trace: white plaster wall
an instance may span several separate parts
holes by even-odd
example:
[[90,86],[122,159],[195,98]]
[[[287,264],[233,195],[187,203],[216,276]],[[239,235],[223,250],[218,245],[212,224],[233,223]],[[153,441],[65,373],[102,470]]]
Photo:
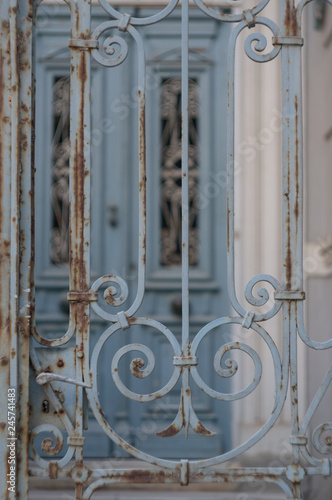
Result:
[[[236,158],[241,167],[241,173],[236,178],[236,260],[238,297],[243,297],[245,287],[250,278],[261,273],[270,274],[280,280],[281,270],[281,121],[281,92],[280,57],[268,63],[261,64],[251,61],[243,51],[244,40],[249,33],[261,30],[256,27],[245,31],[239,40],[237,53],[236,130]],[[268,371],[266,365],[271,366],[271,359],[260,340],[251,335],[250,343],[261,356],[265,375],[255,392],[249,397],[242,400],[236,414],[237,424],[234,439],[238,445],[256,432],[269,417],[272,403],[274,382],[272,370]],[[272,446],[276,455],[284,454],[287,435],[287,417],[282,416],[279,424],[269,436],[251,450],[250,455],[270,454]],[[277,346],[281,348],[281,325],[278,317],[264,325],[275,340]],[[278,2],[271,2],[264,14],[278,22],[279,12]],[[246,374],[250,369],[251,360],[246,361],[242,380],[237,384],[245,386]],[[271,33],[264,29],[267,38],[271,40]],[[254,308],[242,301],[247,310]]]
[[[330,246],[332,241],[332,199],[331,195],[332,179],[332,98],[331,90],[332,74],[332,7],[326,4],[325,20],[321,30],[314,29],[314,3],[306,8],[305,14],[306,26],[305,64],[306,146],[305,150],[306,184],[306,208],[305,213],[306,255],[303,268],[306,272],[306,321],[307,333],[312,339],[323,342],[329,340],[332,336],[331,322],[332,316],[331,308],[332,290],[332,255]],[[308,348],[305,350],[307,366],[306,387],[307,405],[311,402],[331,363],[332,357],[332,349],[318,352]],[[317,426],[327,422],[332,422],[332,386],[325,395],[312,420],[309,432],[309,436]],[[332,500],[332,479],[324,480],[318,477],[311,481],[308,499],[322,498]],[[325,456],[314,453],[321,459]]]
[[[280,279],[281,261],[281,134],[278,130],[278,119],[281,108],[281,87],[279,60],[260,65],[249,61],[242,48],[244,44],[239,40],[240,49],[237,56],[237,127],[236,144],[237,158],[241,165],[241,173],[236,179],[236,255],[238,296],[242,296],[246,284],[251,277],[259,273],[268,273]],[[303,56],[304,74],[305,214],[305,252],[304,269],[306,273],[305,289],[307,297],[306,310],[308,332],[311,337],[321,341],[331,339],[332,255],[332,251],[329,247],[332,243],[332,199],[331,195],[332,177],[332,86],[332,7],[327,7],[325,25],[321,31],[313,30],[313,6],[306,7]],[[253,396],[245,399],[238,406],[235,416],[234,444],[239,444],[255,433],[268,417],[272,393],[273,381],[270,376],[263,380]],[[299,342],[299,398],[301,419],[314,396],[331,362],[331,351],[314,352]],[[269,464],[286,463],[289,459],[289,412],[287,407],[269,436],[252,449],[248,455],[250,460],[260,462],[259,457],[273,454],[275,458],[270,460]],[[331,482],[319,478],[310,481],[306,488],[305,498],[309,500],[318,498],[330,500],[332,496]],[[327,421],[332,421],[332,389],[325,397],[313,420],[312,428]],[[280,348],[281,326],[279,319],[268,322],[268,330]],[[270,2],[269,8],[264,13],[278,21],[278,2]],[[259,342],[254,343],[264,362],[268,362],[268,356],[262,350]],[[256,148],[248,146],[256,138]],[[237,386],[244,383],[245,374]],[[325,246],[324,256],[319,250]]]

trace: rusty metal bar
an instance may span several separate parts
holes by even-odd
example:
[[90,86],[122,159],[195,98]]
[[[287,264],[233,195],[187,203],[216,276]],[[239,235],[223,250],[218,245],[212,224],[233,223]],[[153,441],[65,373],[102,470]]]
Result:
[[[10,384],[11,370],[16,370],[16,366],[13,367],[10,361],[11,346],[10,309],[10,292],[11,281],[10,277],[11,265],[11,207],[10,203],[11,181],[11,135],[12,131],[11,120],[11,108],[10,104],[11,94],[10,28],[9,15],[9,1],[1,0],[0,7],[2,14],[2,21],[0,29],[1,38],[0,51],[0,118],[1,122],[0,133],[0,252],[0,273],[1,277],[0,284],[0,370],[1,401],[7,401]],[[7,404],[1,404],[0,409],[0,496],[5,499],[10,498],[7,481],[7,473],[9,473],[7,439],[8,435],[7,414]]]
[[[283,129],[283,249],[282,289],[294,292],[303,290],[303,273],[302,269],[303,253],[303,166],[302,99],[301,36],[301,28],[297,21],[295,1],[287,0],[281,3],[281,16],[282,24],[280,37],[283,41],[281,50],[282,68],[282,87],[284,124]],[[289,331],[290,339],[290,387],[291,409],[291,438],[299,436],[298,389],[297,331],[297,302],[290,299],[284,301],[284,310],[288,318],[284,320],[285,336]],[[293,439],[292,446],[294,466],[300,467],[301,446]],[[301,477],[292,476],[294,498],[301,498],[300,481]],[[297,43],[292,43],[293,39]]]
[[[79,2],[70,2],[71,12],[71,40],[69,41],[71,58],[70,89],[70,132],[71,148],[69,186],[70,219],[69,240],[70,264],[70,294],[88,294],[90,285],[90,128],[91,113],[90,106],[90,84],[91,72],[89,47],[78,42],[90,39],[91,11],[90,0],[83,0]],[[76,371],[75,380],[77,381],[76,394],[75,436],[80,437],[81,441],[76,443],[76,468],[83,467],[83,390],[80,386],[83,382],[84,356],[89,356],[89,297],[82,297],[78,300],[70,302],[70,313],[74,320],[76,331]],[[76,500],[81,500],[83,492],[82,482],[77,475],[76,488]]]
[[31,324],[32,255],[33,251],[32,245],[33,221],[33,192],[32,178],[34,174],[34,101],[33,60],[33,27],[34,9],[32,0],[28,2],[19,0],[16,14],[17,22],[17,46],[19,62],[19,77],[18,81],[19,95],[18,109],[19,123],[19,201],[18,221],[19,225],[19,254],[18,271],[19,275],[18,292],[19,299],[18,306],[18,326],[17,330],[18,338],[18,406],[17,410],[18,422],[17,431],[18,435],[17,448],[18,457],[17,478],[17,498],[26,498],[28,494],[28,459],[29,425],[29,348]]
[[[32,147],[32,102],[33,98],[32,79],[32,7],[30,3],[12,0],[8,2],[1,2],[2,23],[1,28],[1,136],[0,140],[1,162],[1,211],[0,230],[1,252],[1,301],[0,305],[1,329],[1,368],[3,375],[8,371],[1,388],[6,392],[2,397],[4,413],[8,411],[7,415],[1,418],[1,429],[5,437],[1,455],[4,476],[1,481],[1,498],[28,498],[28,404],[29,393],[28,389],[30,312],[31,235],[31,195]],[[11,402],[16,399],[15,411]],[[12,444],[12,454],[7,444]],[[10,419],[15,412],[15,421]],[[9,481],[13,475],[15,479]]]
[[11,118],[11,186],[10,195],[11,217],[10,246],[11,263],[10,296],[10,330],[11,342],[10,375],[10,386],[15,388],[16,394],[18,389],[17,380],[17,366],[18,344],[17,334],[18,328],[19,276],[18,278],[19,266],[19,179],[20,174],[19,161],[19,86],[18,35],[17,20],[18,4],[17,0],[11,0],[9,10],[10,49],[11,51]]

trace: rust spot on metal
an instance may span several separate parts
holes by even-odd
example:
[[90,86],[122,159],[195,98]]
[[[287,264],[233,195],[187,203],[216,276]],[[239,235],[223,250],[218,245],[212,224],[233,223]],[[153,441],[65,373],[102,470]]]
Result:
[[[79,113],[78,129],[76,133],[74,144],[73,177],[73,192],[74,204],[70,206],[70,210],[75,212],[73,214],[75,222],[74,227],[71,227],[71,240],[73,243],[70,250],[70,266],[72,273],[74,290],[88,291],[86,270],[86,266],[84,260],[84,246],[85,240],[84,236],[85,218],[85,196],[84,189],[85,169],[84,146],[84,116],[85,86],[87,78],[86,56],[82,52],[77,71],[79,79],[80,106]],[[81,321],[84,316],[84,305],[78,303],[73,305],[75,308],[75,314],[79,316]]]
[[59,359],[57,363],[57,366],[61,368],[62,367],[65,365],[64,361],[61,359]]
[[283,388],[283,378],[284,380],[283,374],[281,374],[280,383],[280,387],[279,385],[281,391]]
[[21,102],[21,110],[24,112],[29,113],[30,110],[27,105],[23,102],[22,104]]
[[170,437],[176,435],[179,431],[179,430],[175,424],[173,423],[163,431],[155,433],[159,436],[162,437]]
[[8,365],[9,361],[7,356],[3,356],[2,358],[1,356],[0,362],[1,366],[5,366]]
[[6,427],[6,423],[4,422],[0,422],[0,430],[4,430]]
[[54,392],[56,395],[60,403],[63,404],[65,402],[65,398],[63,392],[58,390],[54,390]]
[[156,471],[142,470],[136,469],[138,470],[132,469],[134,470],[128,470],[123,472],[122,476],[125,481],[129,483],[148,484],[154,482],[163,482],[166,475],[164,470]]
[[145,189],[146,179],[147,181],[146,175],[139,183],[139,190],[142,191]]
[[276,480],[278,476],[274,474],[259,473],[257,472],[253,474],[250,474],[250,477],[252,477],[256,479],[257,480],[264,481],[267,479]]
[[57,435],[55,441],[55,445],[53,448],[53,440],[50,438],[45,438],[42,442],[41,447],[44,452],[47,453],[52,450],[52,454],[54,454],[54,455],[60,452],[62,448],[62,446],[60,438]]
[[52,460],[49,464],[48,468],[49,474],[50,479],[56,479],[58,476],[58,463],[56,462],[52,462]]
[[292,0],[286,0],[286,5],[284,22],[285,30],[286,35],[295,36],[299,33],[299,28],[297,20],[297,10],[295,6],[292,6]]
[[104,296],[104,298],[109,305],[114,306],[114,305],[116,302],[116,298],[108,289],[108,291]]
[[[27,136],[24,134],[22,134],[20,139],[20,143],[21,147],[24,151],[27,151],[28,149],[29,144],[28,143]],[[23,201],[21,198],[21,203],[23,203]]]
[[191,396],[191,389],[189,388],[187,388],[185,392],[186,392],[186,394],[188,397]]
[[211,434],[211,432],[207,429],[206,429],[204,425],[199,421],[195,427],[194,426],[194,431],[199,434],[204,435],[210,436]]
[[41,345],[43,345],[47,347],[50,347],[52,344],[52,340],[47,339],[43,338],[41,338],[40,341]]
[[143,360],[140,358],[135,358],[131,363],[131,370],[135,377],[136,376],[138,378],[143,378],[144,375],[142,370],[140,369],[145,366],[143,365],[145,364]]
[[[147,182],[146,173],[146,140],[145,127],[146,129],[145,120],[145,95],[140,88],[138,91],[139,113],[139,161],[140,171],[139,192],[142,197],[143,219],[144,228],[145,227],[146,217],[146,180]],[[146,250],[146,235],[144,230],[142,246],[144,251],[142,255],[142,262],[144,266],[146,262],[145,248]]]

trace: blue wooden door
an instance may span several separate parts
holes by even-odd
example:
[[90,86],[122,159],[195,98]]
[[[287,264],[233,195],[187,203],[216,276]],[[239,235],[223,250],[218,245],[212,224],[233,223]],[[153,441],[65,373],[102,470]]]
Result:
[[[190,25],[189,104],[190,254],[190,329],[192,337],[213,318],[228,315],[225,289],[226,277],[226,202],[225,198],[226,172],[225,138],[226,82],[223,70],[226,60],[228,28],[193,9]],[[147,63],[147,108],[146,112],[147,142],[147,285],[140,316],[149,316],[164,324],[180,339],[181,332],[181,128],[180,13],[176,10],[169,18],[155,26],[150,26],[142,31]],[[70,74],[68,40],[70,29],[66,7],[56,10],[46,21],[40,15],[37,39],[37,65],[36,244],[36,306],[38,327],[44,335],[54,338],[66,329],[68,320],[68,212],[69,126],[69,82]],[[92,120],[91,124],[92,158],[92,276],[115,275],[125,280],[128,286],[128,303],[132,301],[137,289],[138,223],[137,120],[136,57],[134,43],[128,38],[128,58],[116,68],[103,68],[96,64],[92,69]],[[98,367],[98,389],[106,418],[120,435],[143,451],[162,457],[204,457],[216,455],[230,447],[231,417],[229,408],[225,403],[208,398],[199,388],[193,386],[192,393],[198,419],[203,424],[200,433],[181,431],[174,443],[175,428],[172,424],[177,414],[181,389],[180,384],[165,398],[147,404],[126,399],[115,386],[111,373],[111,363],[115,352],[127,343],[145,343],[155,354],[157,363],[149,378],[134,377],[127,368],[134,357],[139,374],[141,354],[124,356],[119,365],[119,374],[130,391],[149,394],[166,384],[172,369],[172,355],[163,335],[148,327],[137,326],[134,332],[121,331],[107,343]],[[198,352],[203,380],[225,393],[229,391],[229,382],[222,381],[208,363],[230,332],[216,329]],[[85,456],[120,456],[124,453],[101,432],[93,416],[89,414]],[[103,320],[92,314],[92,346],[106,327]],[[96,9],[93,19],[96,24],[101,22],[103,13]],[[108,304],[110,313],[117,309]]]

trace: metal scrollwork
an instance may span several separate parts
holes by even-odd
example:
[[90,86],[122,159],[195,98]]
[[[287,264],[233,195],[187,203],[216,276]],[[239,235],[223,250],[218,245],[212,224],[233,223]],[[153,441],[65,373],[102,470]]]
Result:
[[[131,391],[124,385],[120,377],[118,368],[120,359],[127,354],[135,351],[142,352],[146,357],[149,362],[145,365],[145,361],[141,358],[137,358],[132,361],[130,365],[131,372],[138,378],[145,378],[150,375],[154,368],[155,364],[155,358],[153,353],[147,346],[140,344],[128,344],[117,351],[113,358],[111,366],[112,376],[116,386],[120,392],[130,399],[140,402],[149,402],[164,396],[171,391],[177,382],[181,374],[181,368],[178,366],[174,366],[173,374],[167,384],[159,390],[150,394],[138,394]],[[122,328],[119,324],[115,324],[106,330],[99,339],[93,351],[91,361],[91,368],[92,376],[91,384],[94,388],[93,393],[97,398],[97,383],[98,359],[101,351],[106,341],[116,332]],[[157,321],[146,318],[136,318],[132,320],[127,320],[130,326],[138,325],[151,326],[166,336],[172,347],[175,356],[178,356],[182,353],[180,347],[173,333]],[[144,365],[146,367],[142,370]]]
[[[126,41],[121,37],[117,35],[109,35],[103,42],[103,47],[104,55],[97,49],[92,49],[92,55],[97,62],[106,67],[112,67],[120,65],[126,58],[128,54],[128,45]],[[118,21],[107,21],[96,28],[92,35],[92,40],[99,40],[103,33],[113,28],[118,28]],[[130,31],[130,28],[127,30]]]
[[[252,33],[246,38],[245,45],[245,51],[250,59],[256,62],[265,62],[266,60],[270,60],[276,56],[280,50],[280,47],[274,48],[271,54],[266,54],[262,55],[257,53],[263,52],[267,46],[267,39],[263,34],[259,33]],[[273,53],[274,50],[274,55]]]
[[[270,0],[261,0],[258,4],[248,11],[244,11],[240,13],[231,13],[219,12],[212,8],[206,5],[203,0],[193,0],[198,7],[198,8],[210,17],[221,21],[230,22],[238,22],[242,20],[246,13],[246,12],[250,12],[251,16],[254,17],[266,7]],[[234,6],[235,6],[235,2],[232,2]]]
[[[282,306],[282,301],[275,300],[271,308],[266,312],[257,314],[246,311],[237,300],[235,292],[230,294],[231,303],[241,317],[235,318],[220,318],[205,326],[188,346],[188,358],[182,356],[179,344],[166,327],[148,318],[132,318],[133,314],[138,310],[144,294],[145,244],[145,218],[140,214],[139,225],[141,238],[139,244],[139,283],[136,299],[130,308],[117,314],[111,314],[103,310],[97,302],[92,302],[91,307],[101,318],[115,323],[101,335],[92,353],[90,372],[92,390],[88,395],[94,414],[110,437],[117,442],[121,438],[115,434],[105,419],[100,419],[100,407],[97,390],[97,372],[99,355],[106,341],[117,331],[130,328],[135,325],[153,326],[167,337],[173,348],[176,361],[173,373],[168,383],[161,389],[151,394],[139,394],[127,389],[119,375],[119,362],[128,353],[141,352],[144,357],[137,357],[130,362],[130,371],[137,378],[144,379],[152,373],[155,365],[155,357],[150,348],[142,344],[128,344],[117,351],[113,357],[111,367],[113,380],[119,391],[128,398],[140,402],[148,402],[163,396],[171,390],[182,375],[183,381],[179,411],[173,423],[164,431],[158,432],[159,437],[174,435],[184,427],[187,435],[189,425],[197,432],[207,435],[214,435],[198,419],[193,408],[189,383],[190,373],[197,386],[216,400],[233,401],[246,397],[256,389],[262,377],[262,362],[257,352],[245,342],[227,342],[218,349],[214,358],[214,367],[217,374],[223,378],[233,377],[237,373],[238,366],[234,359],[225,359],[226,353],[236,350],[241,351],[252,359],[254,366],[254,374],[251,381],[244,389],[233,393],[221,393],[207,386],[198,373],[198,362],[188,361],[194,359],[201,341],[212,329],[224,324],[242,325],[256,332],[268,346],[273,360],[275,372],[275,392],[274,413],[256,436],[231,453],[235,457],[252,442],[261,438],[273,424],[280,413],[286,393],[280,377],[287,379],[287,375],[281,364],[279,353],[272,339],[263,328],[257,325],[257,321],[264,321],[274,316]],[[163,11],[149,18],[134,18],[118,12],[105,0],[100,0],[100,5],[117,20],[105,22],[95,30],[92,39],[97,40],[109,29],[117,28],[132,35],[137,43],[139,60],[139,67],[144,64],[142,40],[132,26],[146,25],[166,17],[173,9],[177,2],[171,2]],[[276,37],[280,31],[272,20],[256,16],[267,4],[269,0],[264,0],[251,10],[240,14],[218,13],[205,5],[199,0],[195,0],[196,5],[211,17],[233,22],[240,21],[231,36],[230,49],[230,73],[234,78],[234,58],[236,41],[239,34],[243,29],[259,24],[268,27]],[[128,288],[124,280],[116,276],[105,276],[100,278],[92,285],[91,290],[97,292],[105,283],[112,283],[104,292],[104,298],[107,303],[115,307],[123,305],[128,296]],[[250,58],[257,62],[265,62],[277,56],[282,48],[277,44],[268,54],[261,54],[267,47],[267,37],[259,33],[253,33],[248,36],[245,43],[245,51]],[[260,307],[268,304],[271,298],[267,289],[262,287],[258,291],[258,297],[253,296],[253,287],[261,281],[269,283],[276,292],[282,288],[277,280],[266,274],[251,278],[245,290],[245,298],[250,305]],[[124,61],[128,49],[122,50],[117,56],[113,49],[114,37],[103,42],[107,55],[115,57],[108,65],[114,66]],[[234,238],[232,222],[233,213],[230,209],[230,239]],[[224,457],[216,457],[216,464],[225,461],[229,454]],[[139,87],[145,87],[141,72],[139,76]],[[91,53],[96,60],[100,55],[96,48]],[[234,283],[231,264],[230,284],[231,290]],[[132,449],[132,454],[142,457],[141,452]],[[229,251],[229,258],[232,265],[232,250]],[[107,65],[103,59],[102,64]]]
[[[104,284],[109,283],[113,284],[109,286],[105,289],[103,296],[106,302],[110,305],[114,307],[119,307],[127,300],[128,296],[128,287],[125,281],[121,277],[114,275],[107,275],[97,279],[91,287],[92,292],[97,292]],[[111,314],[105,311],[101,307],[97,302],[92,302],[91,306],[95,313],[105,320],[115,322],[119,320],[116,314]]]
[[[230,359],[225,360],[225,366],[228,368],[222,368],[222,360],[228,351],[238,350],[243,352],[250,356],[253,361],[255,369],[254,375],[251,381],[246,388],[234,393],[221,393],[209,387],[203,380],[199,374],[196,366],[191,367],[191,373],[194,380],[203,392],[216,399],[224,401],[234,401],[242,398],[248,395],[255,390],[259,383],[262,375],[262,363],[256,351],[248,345],[242,342],[228,342],[219,348],[214,358],[214,368],[217,374],[221,377],[226,378],[234,376],[238,369],[238,365],[234,360]],[[254,331],[260,335],[267,344],[269,348],[274,361],[275,371],[276,396],[278,392],[278,381],[280,384],[281,368],[281,364],[278,350],[271,338],[263,328],[254,323],[250,326]],[[220,318],[207,325],[197,334],[192,344],[192,355],[196,355],[198,347],[205,336],[218,326],[229,324],[241,324],[243,318]]]
[[316,350],[321,350],[330,349],[332,346],[332,337],[330,340],[323,342],[316,341],[311,339],[307,334],[305,329],[304,320],[304,315],[303,306],[304,305],[300,304],[298,305],[297,324],[298,332],[301,339],[307,346],[312,348]]
[[[38,435],[42,433],[46,433],[51,434],[52,437],[46,437],[42,440],[41,449],[49,458],[53,457],[59,454],[63,448],[64,442],[63,436],[59,429],[55,426],[50,424],[42,424],[31,430],[30,437],[30,453],[33,459],[38,465],[44,469],[48,467],[48,461],[40,456],[35,447],[35,440]],[[67,464],[72,457],[74,452],[74,447],[69,446],[67,451],[63,458],[58,460],[58,467],[62,467]]]
[[[146,18],[142,18],[130,17],[130,23],[134,26],[144,25],[145,26],[156,23],[167,17],[176,7],[179,1],[180,0],[171,0],[166,7],[156,14]],[[125,16],[129,16],[128,14],[124,14],[119,12],[113,7],[110,4],[107,0],[98,0],[103,9],[114,18],[120,20]]]
[[[315,429],[312,436],[313,445],[318,452],[322,454],[332,454],[332,423],[330,422],[318,426]],[[325,435],[324,440],[326,444],[322,444],[322,440],[324,433]],[[328,433],[328,435],[325,434]]]
[[[254,277],[247,283],[245,290],[245,297],[248,303],[254,306],[259,307],[268,304],[269,301],[272,300],[269,293],[267,289],[262,287],[257,292],[258,298],[253,295],[253,289],[255,285],[261,282],[265,282],[270,284],[274,288],[274,292],[280,290],[281,286],[279,282],[270,275],[262,274]],[[257,322],[269,319],[276,315],[282,306],[282,302],[275,300],[270,310],[264,313],[259,314],[255,314],[255,321]]]

